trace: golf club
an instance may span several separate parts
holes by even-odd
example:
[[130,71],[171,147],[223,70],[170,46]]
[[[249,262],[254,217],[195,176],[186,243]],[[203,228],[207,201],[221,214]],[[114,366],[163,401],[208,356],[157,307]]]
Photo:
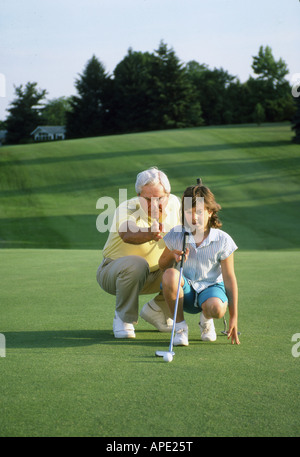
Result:
[[224,330],[220,332],[224,335],[227,335],[227,322],[225,316],[223,318]]
[[[220,332],[222,333],[222,334],[227,336],[228,332],[227,327],[227,322],[225,316],[223,318],[224,330]],[[238,335],[241,335],[241,332],[238,331]]]
[[172,361],[173,357],[175,354],[175,352],[173,352],[173,345],[175,330],[178,306],[181,281],[183,269],[183,264],[185,256],[186,248],[186,238],[189,234],[188,232],[184,232],[183,241],[183,247],[182,249],[183,253],[180,264],[180,270],[179,279],[176,298],[175,305],[173,320],[173,324],[172,329],[171,338],[168,351],[156,351],[156,356],[161,357],[163,357],[165,361]]

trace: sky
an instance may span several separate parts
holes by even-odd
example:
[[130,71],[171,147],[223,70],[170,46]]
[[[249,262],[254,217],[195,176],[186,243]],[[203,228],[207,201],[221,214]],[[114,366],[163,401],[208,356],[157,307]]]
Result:
[[287,64],[290,73],[286,77],[291,83],[300,72],[300,0],[0,0],[0,120],[4,120],[8,114],[6,110],[15,98],[15,88],[28,82],[37,82],[39,88],[48,90],[47,100],[77,94],[74,82],[83,71],[89,59],[94,55],[100,60],[109,74],[113,74],[115,67],[127,54],[129,47],[135,51],[152,52],[157,49],[162,39],[172,49],[183,64],[192,60],[209,65],[209,69],[222,68],[245,82],[253,72],[251,66],[260,46],[270,46],[276,60],[282,58]]

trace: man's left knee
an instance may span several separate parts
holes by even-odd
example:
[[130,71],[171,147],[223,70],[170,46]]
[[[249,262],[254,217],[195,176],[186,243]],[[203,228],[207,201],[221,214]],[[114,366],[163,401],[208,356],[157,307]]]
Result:
[[140,277],[146,277],[148,276],[150,271],[148,262],[143,258],[139,256],[135,256],[134,255],[126,257],[126,263],[123,264],[123,267],[121,271],[121,275],[126,277],[130,276],[133,280],[139,280]]

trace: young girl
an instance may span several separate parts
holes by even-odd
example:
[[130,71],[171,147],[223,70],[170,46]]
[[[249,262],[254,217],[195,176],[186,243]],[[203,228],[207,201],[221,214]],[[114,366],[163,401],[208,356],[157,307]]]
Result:
[[[228,335],[232,343],[240,344],[238,336],[237,322],[238,318],[238,290],[234,267],[234,251],[238,248],[229,235],[220,229],[222,225],[218,217],[218,212],[222,207],[216,203],[213,193],[200,182],[199,185],[188,187],[183,194],[182,203],[182,226],[175,226],[164,238],[166,247],[159,261],[160,268],[164,271],[162,283],[164,297],[172,313],[174,313],[175,303],[179,278],[179,271],[174,267],[174,263],[181,261],[184,232],[188,230],[187,246],[179,297],[178,308],[173,346],[188,346],[188,327],[184,318],[184,311],[194,314],[200,313],[200,329],[202,341],[216,341],[216,334],[213,319],[222,318],[226,311],[228,304],[230,317]],[[187,201],[193,203],[188,205]]]

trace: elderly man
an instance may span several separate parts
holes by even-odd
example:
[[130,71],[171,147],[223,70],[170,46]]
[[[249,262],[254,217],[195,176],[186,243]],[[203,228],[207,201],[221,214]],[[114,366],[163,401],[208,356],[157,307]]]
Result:
[[157,294],[154,298],[144,305],[140,314],[142,318],[162,332],[171,331],[173,322],[169,309],[163,297],[161,286],[162,273],[158,265],[158,261],[165,247],[163,240],[164,233],[180,223],[180,202],[178,198],[170,193],[170,184],[166,175],[155,167],[138,174],[135,187],[137,196],[123,203],[117,208],[109,235],[103,250],[103,260],[97,271],[97,280],[101,288],[107,292],[116,296],[116,307],[113,325],[114,337],[119,338],[135,338],[134,324],[138,321],[139,294]]

